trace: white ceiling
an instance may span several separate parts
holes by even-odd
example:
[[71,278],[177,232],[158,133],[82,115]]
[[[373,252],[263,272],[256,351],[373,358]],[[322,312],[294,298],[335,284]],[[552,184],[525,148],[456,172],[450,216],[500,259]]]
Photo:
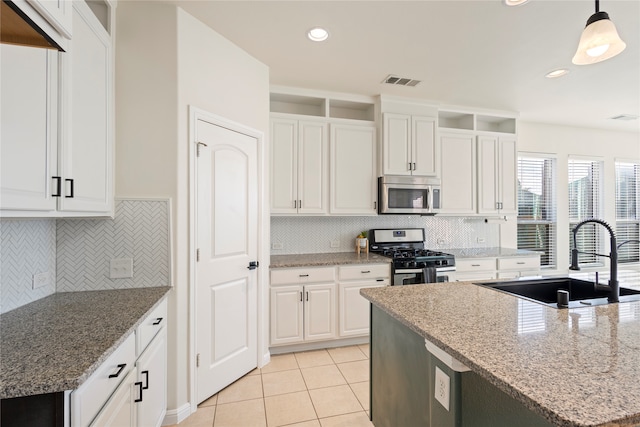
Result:
[[[270,84],[367,95],[387,94],[396,96],[420,98],[442,104],[494,109],[519,112],[522,120],[639,132],[640,121],[615,121],[608,118],[622,114],[640,115],[640,0],[602,0],[599,9],[608,12],[627,48],[620,55],[602,63],[580,66],[571,63],[582,29],[595,8],[593,0],[531,0],[522,6],[506,7],[501,0],[449,1],[202,1],[170,0],[270,67]],[[418,87],[399,87],[380,83],[390,74],[422,80]],[[323,26],[330,31],[330,38],[321,44],[306,39],[306,31],[315,26]],[[556,79],[545,79],[545,73],[560,67],[569,68],[570,74]]]

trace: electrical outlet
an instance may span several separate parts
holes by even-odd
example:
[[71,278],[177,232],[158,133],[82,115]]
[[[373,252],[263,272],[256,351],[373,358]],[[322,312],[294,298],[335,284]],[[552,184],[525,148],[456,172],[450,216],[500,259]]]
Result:
[[443,239],[437,239],[437,244],[439,245],[443,245],[447,242]]
[[435,399],[449,412],[450,390],[450,377],[446,374],[439,368],[436,365],[435,370]]
[[133,258],[121,258],[119,259],[110,259],[110,279],[129,278],[133,277]]
[[32,279],[32,288],[33,290],[49,285],[49,272],[43,272],[41,273],[33,274]]
[[483,237],[477,237],[477,243],[485,243],[486,241],[487,240]]
[[273,242],[272,245],[272,249],[275,250],[282,250],[283,248],[283,243],[281,242]]
[[339,248],[340,246],[340,241],[339,239],[335,239],[330,242],[330,247],[333,248]]

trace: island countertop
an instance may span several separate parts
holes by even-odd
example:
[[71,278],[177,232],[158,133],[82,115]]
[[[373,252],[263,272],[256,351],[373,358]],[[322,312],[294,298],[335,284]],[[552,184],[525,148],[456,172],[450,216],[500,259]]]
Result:
[[362,289],[361,294],[375,305],[421,336],[427,339],[497,387],[557,426],[640,426],[640,301],[572,309],[555,309],[466,282],[449,283]]
[[83,383],[100,365],[135,329],[171,288],[167,287],[57,293],[0,315],[0,344],[2,351],[0,362],[0,399],[73,390]]

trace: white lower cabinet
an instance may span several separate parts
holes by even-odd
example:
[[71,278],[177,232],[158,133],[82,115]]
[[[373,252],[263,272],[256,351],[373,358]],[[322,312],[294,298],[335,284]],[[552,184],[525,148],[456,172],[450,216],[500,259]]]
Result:
[[540,258],[538,255],[530,256],[474,258],[456,258],[456,271],[452,276],[457,281],[489,280],[513,278],[518,278],[524,276],[540,274]]
[[271,271],[271,346],[320,341],[327,341],[343,338],[366,336],[369,331],[369,302],[359,294],[360,289],[390,285],[390,264],[359,264],[334,267],[275,269]]
[[[166,300],[164,300],[138,327],[80,387],[70,394],[70,427],[94,426],[99,427],[107,426],[122,427],[161,427],[166,411],[167,342],[166,337]],[[136,350],[136,338],[142,336],[146,337],[142,342],[147,347],[141,348],[139,339]],[[151,330],[148,325],[156,326]]]

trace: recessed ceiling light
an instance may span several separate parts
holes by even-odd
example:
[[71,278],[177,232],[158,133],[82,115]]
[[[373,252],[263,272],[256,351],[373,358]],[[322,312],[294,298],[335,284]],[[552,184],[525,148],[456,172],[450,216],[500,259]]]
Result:
[[527,0],[504,0],[505,5],[510,6],[519,6],[529,1]]
[[567,69],[556,69],[546,74],[545,77],[548,78],[552,79],[553,78],[557,78],[565,75],[569,73],[569,70]]
[[318,42],[326,40],[329,36],[329,35],[328,31],[323,28],[319,27],[314,27],[308,31],[307,36],[310,40]]

